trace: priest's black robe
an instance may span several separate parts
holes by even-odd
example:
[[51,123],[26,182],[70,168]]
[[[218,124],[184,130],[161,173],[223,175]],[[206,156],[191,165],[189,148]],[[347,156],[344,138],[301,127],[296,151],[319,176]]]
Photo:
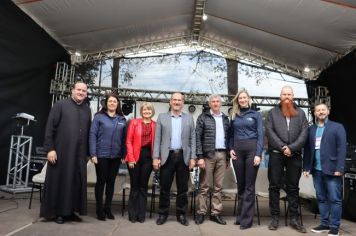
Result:
[[87,184],[86,165],[88,157],[88,138],[91,120],[91,110],[85,102],[79,105],[71,98],[69,98],[56,103],[51,110],[47,121],[44,144],[44,149],[48,152],[55,149],[57,156],[57,160],[55,164],[48,163],[44,187],[44,193],[40,211],[40,216],[49,219],[58,216],[68,216],[75,212],[83,215],[87,213]]

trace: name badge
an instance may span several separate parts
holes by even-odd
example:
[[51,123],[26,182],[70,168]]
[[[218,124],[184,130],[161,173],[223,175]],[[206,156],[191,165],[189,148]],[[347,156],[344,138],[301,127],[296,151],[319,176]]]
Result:
[[315,149],[320,149],[321,137],[316,137],[315,144]]

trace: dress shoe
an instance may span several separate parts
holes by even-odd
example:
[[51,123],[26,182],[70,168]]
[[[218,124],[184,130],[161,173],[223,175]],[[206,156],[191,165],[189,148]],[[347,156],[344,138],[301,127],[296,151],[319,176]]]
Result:
[[240,230],[243,230],[251,228],[251,226],[244,226],[240,225]]
[[279,221],[278,217],[274,216],[273,216],[271,221],[268,227],[270,231],[271,230],[277,230],[279,225]]
[[82,220],[79,216],[74,213],[71,213],[73,214],[68,217],[68,218],[70,221],[81,222],[82,222]]
[[190,225],[189,224],[188,220],[187,220],[185,215],[181,214],[183,215],[177,215],[177,221],[183,225],[186,226]]
[[111,210],[105,210],[105,214],[108,219],[114,220],[115,218],[116,217],[112,214]]
[[222,225],[226,225],[226,221],[219,215],[211,215],[210,218],[210,220]]
[[240,221],[236,220],[234,223],[234,225],[240,225]]
[[299,232],[301,233],[305,233],[307,232],[304,226],[300,224],[296,218],[292,218],[290,221],[289,225],[294,229]]
[[156,220],[156,224],[159,225],[163,225],[167,220],[167,216],[165,215],[159,215],[158,219]]
[[143,218],[140,219],[140,217],[137,221],[140,223],[144,223],[145,221],[145,219]]
[[100,212],[98,213],[97,214],[97,219],[103,221],[107,220],[106,219],[104,212]]
[[61,216],[56,216],[54,220],[57,224],[63,224],[64,222],[64,218]]
[[205,215],[203,214],[197,214],[195,218],[195,223],[198,225],[203,223],[205,219]]

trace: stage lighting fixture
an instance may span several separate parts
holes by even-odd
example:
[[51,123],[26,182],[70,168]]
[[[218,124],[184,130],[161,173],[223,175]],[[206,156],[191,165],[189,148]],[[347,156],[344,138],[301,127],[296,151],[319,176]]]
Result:
[[228,110],[228,113],[231,117],[232,113],[231,115],[232,111],[232,107],[231,106]]
[[196,111],[196,107],[194,105],[190,105],[188,108],[188,110],[190,113],[194,113]]
[[210,107],[207,105],[203,105],[202,113],[204,113],[208,111],[209,111]]
[[126,116],[133,112],[133,105],[134,101],[128,100],[124,100],[122,104],[122,111],[125,116]]

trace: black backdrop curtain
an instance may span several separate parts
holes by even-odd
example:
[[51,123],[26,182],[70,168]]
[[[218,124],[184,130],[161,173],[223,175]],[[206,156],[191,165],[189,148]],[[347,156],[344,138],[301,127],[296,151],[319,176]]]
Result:
[[[331,108],[330,119],[342,123],[346,129],[348,141],[351,144],[356,145],[356,98],[355,93],[356,89],[354,85],[356,78],[356,50],[353,51],[322,72],[317,80],[307,83],[311,89],[320,86],[324,86],[328,88],[331,101]],[[308,90],[310,98],[312,95],[312,90]]]
[[33,136],[33,150],[37,146],[42,146],[44,129],[51,103],[51,97],[49,93],[50,85],[50,81],[54,76],[56,62],[60,61],[64,61],[70,64],[70,58],[65,49],[54,40],[28,16],[17,7],[14,3],[9,0],[0,0],[0,112],[0,184],[4,184],[6,180],[7,168],[11,135],[18,131],[15,122],[11,117],[17,113],[24,112],[35,116],[37,122],[31,123],[29,128],[23,132],[27,135]]

